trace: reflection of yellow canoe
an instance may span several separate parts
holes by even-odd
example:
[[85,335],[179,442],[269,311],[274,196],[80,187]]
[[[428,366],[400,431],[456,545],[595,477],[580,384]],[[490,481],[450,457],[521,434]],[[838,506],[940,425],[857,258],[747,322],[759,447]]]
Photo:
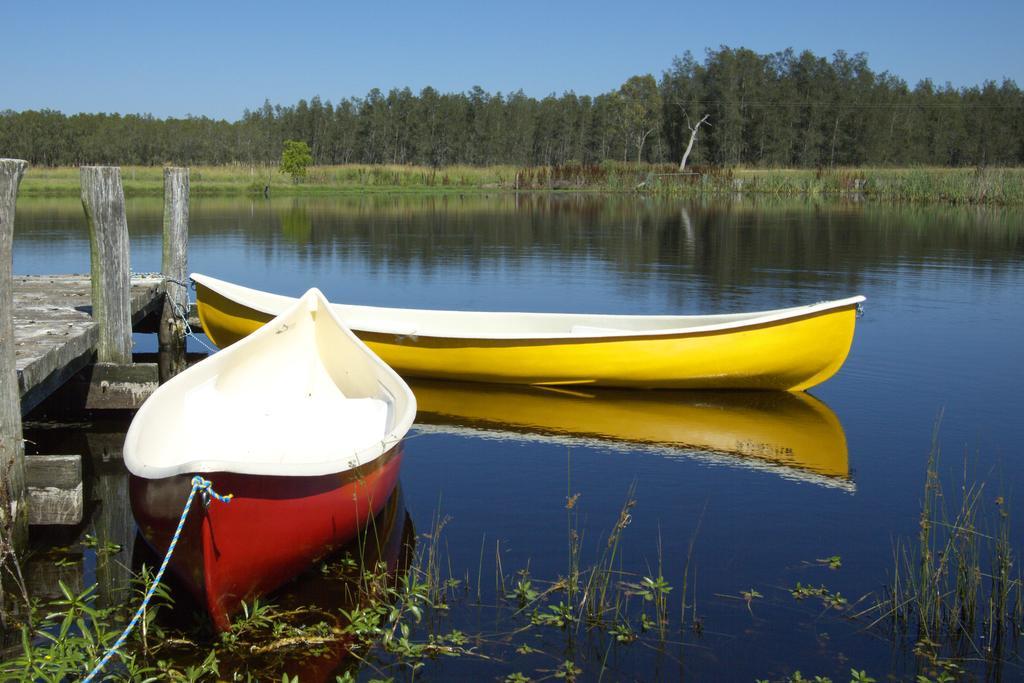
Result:
[[459,428],[494,430],[530,435],[599,439],[608,443],[621,442],[666,447],[694,454],[735,456],[733,463],[778,465],[831,478],[842,484],[850,475],[845,434],[835,414],[825,404],[806,393],[772,392],[659,392],[608,390],[572,390],[414,380],[410,383],[419,406],[418,423]]
[[[519,384],[583,384],[643,388],[707,389],[724,388],[803,390],[832,377],[844,361],[852,343],[857,307],[864,297],[846,299],[766,312],[702,316],[648,316],[442,311],[386,308],[333,304],[340,318],[383,359],[404,376]],[[194,274],[199,314],[205,333],[222,348],[247,335],[287,307],[293,299]]]

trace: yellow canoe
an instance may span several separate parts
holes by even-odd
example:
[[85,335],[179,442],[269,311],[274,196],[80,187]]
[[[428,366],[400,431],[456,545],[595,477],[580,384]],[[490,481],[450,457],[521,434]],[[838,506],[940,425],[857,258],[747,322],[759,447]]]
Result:
[[[455,311],[389,308],[332,304],[339,317],[377,354],[403,376],[497,383],[552,385],[583,385],[675,389],[758,389],[803,390],[827,380],[842,366],[851,346],[858,309],[865,297],[857,297],[765,312],[696,316],[647,316]],[[199,315],[206,335],[222,349],[258,329],[292,303],[294,299],[257,290],[194,273]]]
[[693,457],[734,465],[766,468],[788,477],[851,490],[847,443],[841,423],[829,407],[807,393],[726,391],[666,391],[662,392],[491,385],[413,379],[410,383],[419,408],[416,430],[459,433],[466,430],[488,438],[564,441],[567,445],[592,441],[603,447],[653,448],[667,456]]

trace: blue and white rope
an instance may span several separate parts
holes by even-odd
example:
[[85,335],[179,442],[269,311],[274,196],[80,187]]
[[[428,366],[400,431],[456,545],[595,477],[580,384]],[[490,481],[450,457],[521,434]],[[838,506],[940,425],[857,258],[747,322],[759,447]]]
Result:
[[131,620],[114,644],[84,679],[82,683],[89,683],[104,667],[112,657],[124,644],[131,632],[142,617],[149,603],[156,591],[164,574],[181,534],[187,517],[197,492],[203,491],[203,495],[211,497],[223,503],[230,503],[233,494],[222,495],[213,490],[211,482],[199,476],[194,476],[191,482],[192,486],[176,529],[174,533],[163,561],[156,575],[141,604]]
[[216,353],[217,349],[211,346],[205,342],[195,333],[190,324],[188,318],[192,303],[192,299],[188,292],[195,289],[195,282],[190,280],[185,282],[169,277],[164,277],[165,281],[175,284],[186,290],[186,298],[187,302],[184,308],[180,305],[176,303],[172,304],[174,310],[183,325],[184,332],[186,337],[190,337],[210,354]]

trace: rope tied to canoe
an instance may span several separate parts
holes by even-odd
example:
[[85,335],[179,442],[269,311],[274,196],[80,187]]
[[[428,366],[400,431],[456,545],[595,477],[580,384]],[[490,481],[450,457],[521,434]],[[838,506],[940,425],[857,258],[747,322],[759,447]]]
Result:
[[161,278],[162,276],[165,281],[178,285],[187,291],[191,289],[194,290],[195,288],[195,284],[192,280],[187,281],[183,281],[161,274]]
[[191,338],[205,349],[209,353],[216,353],[217,350],[202,340],[194,331],[189,322],[189,312],[193,303],[191,294],[189,294],[189,290],[195,291],[195,282],[190,280],[185,282],[169,277],[164,277],[166,282],[180,286],[186,291],[186,303],[184,306],[172,301],[172,307],[177,318],[181,320],[185,336]]
[[185,504],[180,518],[161,565],[144,597],[142,602],[129,623],[113,645],[87,676],[83,679],[83,683],[89,683],[105,666],[113,656],[124,644],[128,637],[145,613],[147,607],[155,593],[166,570],[181,534],[187,517],[197,493],[201,491],[204,503],[208,502],[209,498],[213,498],[223,503],[230,503],[233,498],[232,494],[223,495],[216,492],[213,488],[212,482],[196,474],[191,481],[191,489]]

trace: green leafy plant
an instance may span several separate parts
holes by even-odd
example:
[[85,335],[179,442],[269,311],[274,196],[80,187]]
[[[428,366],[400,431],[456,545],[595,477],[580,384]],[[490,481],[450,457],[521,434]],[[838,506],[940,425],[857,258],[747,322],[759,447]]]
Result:
[[534,589],[526,574],[519,579],[514,587],[512,592],[506,595],[507,598],[516,600],[520,608],[523,608],[537,599],[540,595],[538,591]]
[[755,589],[751,588],[750,590],[740,592],[741,597],[745,603],[749,612],[753,615],[752,608],[752,604],[754,600],[763,598],[763,595]]
[[840,555],[834,555],[827,558],[820,558],[816,560],[818,564],[826,566],[832,570],[838,570],[842,565],[842,561]]
[[280,167],[281,172],[290,175],[293,183],[297,184],[307,176],[309,166],[314,162],[308,145],[305,141],[285,140],[282,153]]

